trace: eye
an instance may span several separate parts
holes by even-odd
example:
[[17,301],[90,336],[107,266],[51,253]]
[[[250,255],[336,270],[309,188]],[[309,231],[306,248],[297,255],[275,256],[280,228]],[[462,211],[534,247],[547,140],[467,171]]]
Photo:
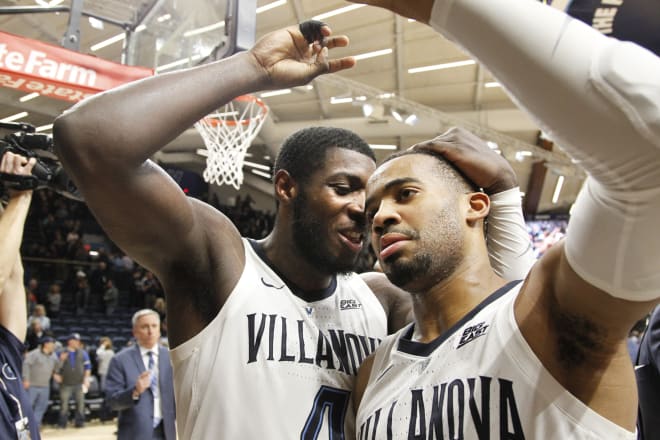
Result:
[[336,184],[337,185],[332,185],[332,187],[336,194],[342,196],[347,195],[352,192],[352,188],[350,186],[346,185]]
[[414,196],[417,192],[415,189],[409,188],[402,188],[399,192],[397,197],[399,201],[404,201]]

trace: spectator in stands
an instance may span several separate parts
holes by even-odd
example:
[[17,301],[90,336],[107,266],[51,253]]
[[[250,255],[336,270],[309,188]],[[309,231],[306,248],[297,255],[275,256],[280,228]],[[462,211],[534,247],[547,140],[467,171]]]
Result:
[[39,345],[42,338],[47,335],[43,331],[40,320],[34,320],[30,322],[25,340],[25,344],[28,351],[36,349]]
[[129,286],[129,305],[134,308],[140,309],[145,307],[145,296],[144,289],[142,281],[143,277],[143,270],[139,267],[135,267],[132,272],[131,278],[131,282]]
[[156,300],[156,298],[164,296],[162,289],[159,282],[151,271],[146,270],[142,279],[142,291],[144,292],[145,304],[146,308],[153,308]]
[[60,404],[61,406],[58,424],[60,428],[66,428],[68,420],[69,408],[69,401],[72,395],[75,397],[76,404],[75,421],[75,427],[79,428],[84,426],[84,392],[83,388],[87,389],[89,386],[89,380],[91,373],[91,364],[89,356],[87,352],[81,349],[80,334],[73,333],[67,337],[67,348],[60,353],[55,380],[60,383]]
[[76,284],[75,297],[76,313],[77,315],[82,314],[88,309],[89,304],[90,288],[87,277],[86,273],[81,269],[76,272]]
[[159,314],[161,326],[161,333],[166,336],[167,334],[166,311],[166,302],[164,298],[157,298],[154,304],[154,310]]
[[97,363],[97,373],[99,378],[100,388],[102,392],[105,392],[106,377],[110,361],[115,354],[113,347],[112,340],[106,336],[100,337],[99,346],[96,351]]
[[30,278],[28,284],[25,288],[26,293],[26,297],[28,312],[31,316],[34,312],[35,308],[39,302],[38,294],[37,290],[38,286],[38,282],[36,278]]
[[39,347],[27,353],[23,367],[23,386],[27,390],[35,417],[36,423],[41,426],[43,417],[47,410],[50,396],[50,381],[54,374],[58,363],[57,357],[54,352],[55,346],[55,339],[50,336],[45,336],[41,339]]
[[105,307],[105,314],[110,317],[114,312],[118,305],[119,298],[119,294],[118,290],[115,286],[112,278],[108,278],[106,281],[105,288],[103,295],[103,299]]
[[50,318],[46,314],[46,309],[44,305],[39,304],[35,306],[35,307],[33,312],[28,321],[28,325],[35,321],[39,321],[42,330],[46,331],[50,329],[51,323]]
[[50,284],[49,290],[47,295],[48,313],[50,316],[55,318],[59,317],[61,306],[62,298],[60,285],[56,283]]
[[105,291],[107,281],[110,277],[110,272],[105,261],[101,259],[97,265],[91,272],[89,276],[89,282],[91,291],[91,295],[96,298],[102,298]]

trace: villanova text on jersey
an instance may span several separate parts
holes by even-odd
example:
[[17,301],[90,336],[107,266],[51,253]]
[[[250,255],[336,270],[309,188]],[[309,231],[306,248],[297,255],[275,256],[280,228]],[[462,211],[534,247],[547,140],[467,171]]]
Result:
[[381,340],[377,338],[353,334],[340,329],[329,329],[326,334],[319,329],[310,329],[303,320],[291,320],[284,316],[275,314],[247,314],[247,322],[248,364],[255,362],[289,362],[307,364],[314,364],[319,367],[338,371],[355,376],[361,364],[376,348],[380,344]]
[[506,379],[482,376],[469,378],[458,378],[421,389],[413,389],[399,399],[373,412],[359,427],[359,440],[404,438],[418,440],[442,440],[465,439],[464,435],[466,424],[472,424],[477,439],[482,440],[496,439],[517,440],[525,439],[512,382]]

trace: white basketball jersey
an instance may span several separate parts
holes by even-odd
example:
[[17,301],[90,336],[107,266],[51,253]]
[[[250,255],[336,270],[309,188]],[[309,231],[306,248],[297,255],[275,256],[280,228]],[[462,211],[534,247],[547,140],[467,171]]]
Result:
[[294,295],[281,278],[256,253],[248,241],[244,240],[246,259],[245,268],[238,283],[219,313],[199,334],[171,351],[174,372],[178,433],[182,439],[324,439],[353,439],[355,435],[355,416],[351,395],[358,367],[387,334],[387,320],[383,308],[372,292],[358,275],[337,276],[334,293],[319,301],[307,302]]
[[384,439],[541,439],[545,440],[604,439],[636,439],[635,435],[596,413],[564,389],[541,364],[519,331],[514,316],[513,305],[521,284],[512,287],[512,282],[493,294],[451,329],[430,344],[411,341],[413,329],[412,324],[385,340],[376,353],[369,381],[357,415],[356,427],[359,440]]

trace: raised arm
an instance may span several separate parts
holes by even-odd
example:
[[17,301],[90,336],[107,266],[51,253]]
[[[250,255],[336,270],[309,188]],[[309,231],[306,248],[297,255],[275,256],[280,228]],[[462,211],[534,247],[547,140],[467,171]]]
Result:
[[516,318],[525,338],[546,367],[567,389],[601,414],[630,430],[634,427],[636,398],[624,341],[631,326],[648,311],[660,296],[660,278],[657,267],[660,256],[660,236],[657,232],[657,220],[660,214],[660,60],[650,52],[632,43],[625,43],[606,37],[590,27],[538,2],[515,0],[442,0],[413,2],[377,0],[364,2],[384,6],[426,22],[462,46],[487,67],[513,96],[537,121],[590,175],[573,209],[565,243],[553,247],[533,269],[523,290],[523,297],[516,304]]
[[[9,203],[3,213],[0,207],[0,324],[9,330],[21,341],[25,338],[27,326],[27,311],[26,298],[23,280],[23,268],[19,252],[22,239],[25,220],[28,212],[33,191],[15,191],[10,193]],[[5,152],[0,161],[0,172],[8,174],[23,175],[29,175],[36,161],[10,152]]]
[[[222,304],[238,279],[243,267],[243,248],[239,233],[227,218],[208,206],[186,196],[169,176],[148,158],[199,119],[237,96],[264,89],[286,87],[304,84],[320,74],[335,72],[354,65],[353,58],[328,59],[328,49],[348,45],[347,37],[332,36],[329,27],[321,27],[322,43],[309,44],[297,26],[271,33],[260,39],[252,49],[220,61],[182,71],[152,77],[94,96],[66,112],[56,120],[54,128],[56,149],[64,166],[82,192],[91,210],[109,235],[125,252],[157,274],[168,294],[168,306],[180,311],[191,308],[190,299],[178,302],[173,291],[215,292],[211,307],[216,308]],[[174,339],[179,341],[191,336],[175,334]]]

